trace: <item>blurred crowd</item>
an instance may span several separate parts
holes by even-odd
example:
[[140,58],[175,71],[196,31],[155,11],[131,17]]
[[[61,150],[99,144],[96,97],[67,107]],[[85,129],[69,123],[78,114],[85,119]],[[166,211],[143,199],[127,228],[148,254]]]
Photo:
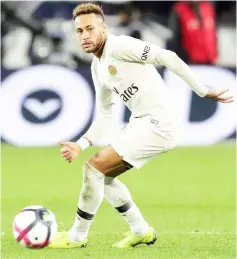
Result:
[[[136,38],[152,42],[174,51],[184,60],[188,63],[197,64],[219,64],[229,66],[236,66],[235,60],[236,32],[236,1],[187,1],[183,2],[177,1],[96,1],[103,6],[105,15],[106,21],[109,26],[109,32],[119,35],[119,34],[130,35]],[[80,2],[70,1],[47,2],[43,1],[7,1],[2,3],[1,14],[2,44],[1,43],[2,52],[2,66],[6,69],[16,69],[39,63],[57,64],[69,67],[73,69],[82,64],[89,64],[93,56],[84,53],[77,42],[72,20],[72,10]]]

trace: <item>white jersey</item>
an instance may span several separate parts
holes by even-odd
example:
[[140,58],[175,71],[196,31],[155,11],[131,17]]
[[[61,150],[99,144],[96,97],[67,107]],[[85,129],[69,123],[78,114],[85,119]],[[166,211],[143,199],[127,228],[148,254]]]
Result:
[[96,93],[97,118],[84,136],[93,142],[97,140],[101,135],[106,127],[111,123],[113,96],[115,93],[121,99],[131,112],[133,117],[140,117],[149,116],[158,120],[161,127],[164,127],[164,130],[170,130],[166,127],[172,127],[172,113],[170,110],[168,91],[160,75],[154,66],[156,64],[164,65],[172,71],[183,78],[199,96],[206,96],[208,89],[200,83],[190,69],[174,52],[163,49],[153,44],[141,41],[128,36],[120,36],[108,35],[101,58],[94,57],[91,67],[92,76],[95,87]]
[[133,38],[122,36],[110,36],[107,41],[101,58],[94,57],[91,68],[92,70],[93,79],[96,89],[96,94],[103,96],[99,101],[102,105],[112,101],[111,98],[113,94],[117,94],[132,113],[132,117],[141,117],[149,115],[158,117],[158,118],[166,116],[166,109],[167,107],[166,102],[168,98],[167,93],[167,89],[160,75],[152,64],[144,64],[143,59],[145,62],[151,50],[151,47],[142,43],[142,47],[136,45],[132,46],[136,56],[134,56],[132,52],[128,53],[123,49],[123,45],[131,44],[131,40],[134,41]]

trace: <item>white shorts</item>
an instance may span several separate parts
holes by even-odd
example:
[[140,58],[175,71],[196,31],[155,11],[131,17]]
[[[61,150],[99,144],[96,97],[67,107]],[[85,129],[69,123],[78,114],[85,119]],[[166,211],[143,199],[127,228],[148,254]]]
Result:
[[138,169],[140,168],[156,156],[160,154],[164,153],[168,151],[176,146],[176,135],[174,130],[165,130],[165,131],[161,129],[157,120],[145,117],[141,118],[132,118],[128,124],[123,127],[117,135],[111,142],[112,146],[119,156],[123,157],[123,160],[127,162],[133,166]]

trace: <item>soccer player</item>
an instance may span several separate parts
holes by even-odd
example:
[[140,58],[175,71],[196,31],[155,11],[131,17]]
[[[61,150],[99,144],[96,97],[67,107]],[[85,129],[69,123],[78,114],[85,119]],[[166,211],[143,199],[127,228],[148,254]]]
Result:
[[97,116],[88,131],[76,142],[61,142],[62,148],[61,153],[64,159],[70,163],[84,150],[93,144],[100,137],[112,123],[112,113],[113,95],[118,95],[132,113],[129,123],[124,127],[120,131],[110,144],[102,149],[85,163],[83,169],[83,187],[80,193],[75,221],[71,229],[67,232],[60,232],[49,246],[53,248],[63,248],[86,247],[88,232],[94,217],[104,197],[124,218],[130,226],[131,231],[129,235],[113,246],[120,248],[131,247],[141,244],[154,244],[157,238],[157,233],[146,221],[133,200],[126,186],[115,177],[134,167],[138,169],[156,156],[174,148],[176,144],[177,134],[171,107],[169,103],[169,93],[161,77],[153,65],[158,64],[165,66],[179,76],[191,87],[194,92],[200,96],[224,103],[229,103],[233,101],[233,96],[226,97],[222,95],[228,90],[214,91],[209,89],[201,83],[189,67],[173,52],[161,48],[153,44],[125,36],[108,35],[103,12],[100,6],[92,3],[82,3],[75,8],[73,12],[75,27],[79,40],[85,52],[94,54],[91,71],[96,93]]

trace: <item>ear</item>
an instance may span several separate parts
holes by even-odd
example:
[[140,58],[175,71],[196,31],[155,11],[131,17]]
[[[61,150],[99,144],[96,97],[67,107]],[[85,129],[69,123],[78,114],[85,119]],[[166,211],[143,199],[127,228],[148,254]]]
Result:
[[105,34],[107,31],[107,26],[104,22],[103,24],[103,33]]

